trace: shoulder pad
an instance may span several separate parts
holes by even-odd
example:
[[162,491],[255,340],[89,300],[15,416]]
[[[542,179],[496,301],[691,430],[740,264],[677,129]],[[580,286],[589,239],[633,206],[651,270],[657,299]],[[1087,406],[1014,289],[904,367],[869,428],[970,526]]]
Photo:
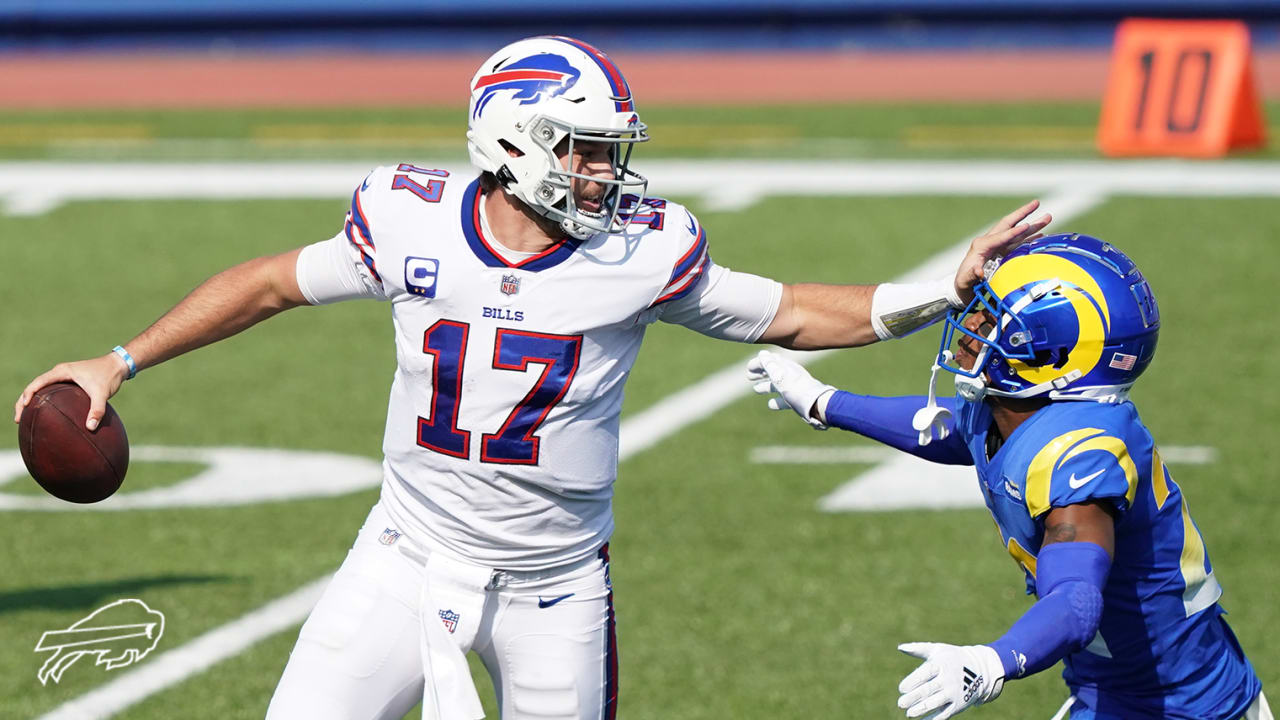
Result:
[[[1099,427],[1081,427],[1061,432],[1064,428],[1060,425],[1050,439],[1039,444],[1027,466],[1024,495],[1029,513],[1034,519],[1053,508],[1102,498],[1123,499],[1118,508],[1123,510],[1131,503],[1136,493],[1139,476],[1135,463],[1124,440],[1115,433]],[[1030,441],[1043,440],[1044,434],[1037,438],[1023,438]]]

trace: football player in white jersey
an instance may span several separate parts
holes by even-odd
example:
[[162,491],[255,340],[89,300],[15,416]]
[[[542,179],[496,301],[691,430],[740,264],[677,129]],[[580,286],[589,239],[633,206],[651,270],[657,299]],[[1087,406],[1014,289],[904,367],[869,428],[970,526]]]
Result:
[[629,167],[632,147],[648,139],[624,76],[603,52],[570,37],[537,37],[514,42],[486,60],[472,80],[467,141],[478,179],[408,164],[376,169],[356,187],[343,229],[336,237],[283,254],[250,261],[212,277],[136,338],[98,358],[59,365],[30,382],[15,405],[15,419],[37,388],[66,379],[80,384],[93,400],[87,427],[95,427],[108,397],[139,370],[233,334],[284,309],[361,298],[391,301],[397,359],[386,423],[383,491],[335,578],[304,625],[268,710],[269,718],[398,718],[421,700],[425,718],[450,720],[483,717],[464,654],[475,651],[493,678],[502,718],[612,719],[616,711],[617,659],[607,552],[623,387],[648,324],[663,319],[721,339],[805,348],[851,347],[906,334],[964,305],[986,261],[1041,231],[1049,216],[1027,221],[1037,203],[1028,203],[974,241],[957,274],[930,283],[869,286],[791,285],[723,268],[710,259],[706,230],[687,208],[646,194],[647,181]]

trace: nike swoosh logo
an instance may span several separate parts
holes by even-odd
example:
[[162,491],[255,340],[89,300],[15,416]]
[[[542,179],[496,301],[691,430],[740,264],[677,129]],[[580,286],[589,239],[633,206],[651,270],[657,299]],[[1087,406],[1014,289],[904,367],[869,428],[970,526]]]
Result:
[[574,593],[570,593],[568,594],[553,598],[549,600],[545,600],[539,596],[538,604],[539,608],[548,608],[574,595]]
[[1088,482],[1102,474],[1106,470],[1100,470],[1081,478],[1077,479],[1074,473],[1070,476],[1068,483],[1072,489],[1077,489],[1088,483]]
[[361,191],[367,191],[369,187],[368,184],[369,179],[370,178],[366,177],[361,186]]
[[696,235],[698,234],[697,228],[692,215],[687,213],[689,224],[688,228],[691,234]]

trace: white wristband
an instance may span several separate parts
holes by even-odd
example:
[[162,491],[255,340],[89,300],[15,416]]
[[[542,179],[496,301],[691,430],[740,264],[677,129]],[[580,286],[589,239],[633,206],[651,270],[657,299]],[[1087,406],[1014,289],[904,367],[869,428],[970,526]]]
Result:
[[885,283],[877,286],[872,299],[871,320],[874,331],[880,340],[901,338],[935,322],[951,309],[965,306],[954,289],[954,276],[947,276],[934,281],[920,283],[902,284]]

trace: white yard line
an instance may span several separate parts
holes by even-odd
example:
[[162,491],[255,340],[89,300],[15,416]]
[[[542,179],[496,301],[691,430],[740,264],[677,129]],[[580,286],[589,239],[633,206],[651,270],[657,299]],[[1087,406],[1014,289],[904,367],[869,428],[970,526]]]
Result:
[[[305,620],[329,577],[325,576],[282,598],[208,632],[121,675],[43,716],[43,720],[98,720],[106,718],[239,653],[259,641]],[[620,461],[626,460],[692,424],[710,416],[749,392],[744,378],[743,359],[629,417],[621,424]],[[1054,214],[1059,227],[1073,216],[1088,211],[1106,198],[1105,193],[1069,182],[1063,190],[1044,197],[1044,208]],[[898,278],[899,282],[940,276],[955,266],[969,243],[967,238]],[[1007,185],[998,190],[974,188],[974,173],[957,173],[950,191],[958,194],[1009,193],[1024,196],[1061,178],[1037,174],[1037,182],[1018,187]],[[232,176],[249,183],[262,170],[237,171],[234,166],[221,166],[215,182],[209,182],[213,195],[190,194],[183,197],[223,197],[231,188],[226,179]],[[298,173],[296,164],[288,167],[294,180],[328,188],[314,172]],[[669,182],[655,185],[676,194],[691,192],[693,182]],[[13,166],[0,166],[0,195],[4,194],[15,173]],[[936,177],[906,191],[914,194],[936,192]],[[121,185],[97,181],[93,187],[119,193],[110,197],[134,197],[123,193]],[[147,188],[161,196],[171,190],[152,175]],[[206,176],[199,167],[180,172],[175,166],[169,174],[176,176]],[[742,166],[754,168],[751,174],[783,184],[778,178],[756,166]],[[360,177],[368,168],[343,176],[343,193],[350,192],[351,177]],[[831,351],[795,354],[801,362],[810,362]],[[91,178],[96,170],[77,166],[67,166]],[[1280,166],[1276,167],[1276,191],[1280,195]],[[672,166],[662,166],[660,173],[672,172]],[[730,179],[746,174],[742,168]],[[117,183],[125,183],[128,177],[120,176]],[[834,194],[826,191],[808,194]],[[87,192],[85,184],[76,186]],[[293,196],[283,192],[274,196]]]
[[[1025,162],[964,161],[903,162],[893,161],[654,161],[644,164],[652,187],[666,194],[699,196],[710,209],[739,210],[762,198],[783,196],[918,195],[1035,195],[1072,187],[1099,193],[1177,196],[1229,195],[1280,196],[1280,163],[1239,161],[1208,162],[1169,160]],[[0,164],[0,206],[13,215],[41,214],[74,200],[167,199],[339,198],[347,196],[372,167],[365,163],[117,163],[17,162]],[[468,166],[445,164],[458,179],[469,179],[475,172]]]
[[[818,501],[818,507],[825,512],[877,512],[897,510],[981,508],[985,502],[971,466],[941,465],[901,452],[890,450],[891,456],[844,483]],[[1173,446],[1160,449],[1163,460],[1172,465],[1209,464],[1217,458],[1215,448],[1200,446]],[[777,457],[781,454],[775,448],[772,454],[764,457]],[[857,448],[866,451],[878,450],[873,447]]]
[[[870,464],[875,466],[859,473],[819,500],[818,507],[827,512],[876,512],[893,510],[982,508],[985,502],[971,467],[935,464],[885,446],[772,446],[753,448],[748,457],[749,462],[759,464],[829,465],[834,464]],[[1209,464],[1217,460],[1216,448],[1206,446],[1170,446],[1160,448],[1162,459],[1172,465]]]
[[[753,448],[748,455],[748,462],[755,464],[792,464],[811,465],[834,464],[865,464],[878,463],[899,456],[901,452],[888,446],[876,445],[857,445],[853,446],[764,446]],[[1159,448],[1162,460],[1174,464],[1209,464],[1217,461],[1218,455],[1216,448],[1209,446],[1169,446]]]

